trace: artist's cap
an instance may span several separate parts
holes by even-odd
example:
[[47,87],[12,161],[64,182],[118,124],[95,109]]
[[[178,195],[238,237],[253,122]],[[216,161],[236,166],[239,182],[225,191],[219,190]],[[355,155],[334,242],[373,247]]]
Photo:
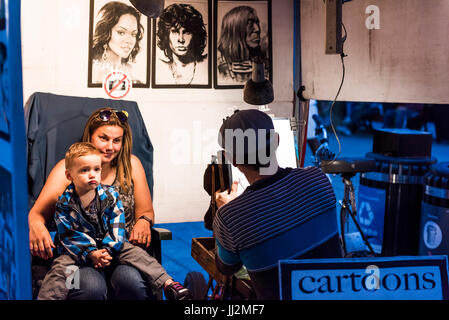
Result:
[[[248,110],[236,110],[233,115],[225,119],[220,129],[218,138],[220,146],[227,151],[235,156],[243,153],[247,160],[248,155],[258,154],[259,150],[263,152],[270,149],[270,144],[273,140],[274,126],[271,117],[265,113],[256,109],[250,109]],[[245,140],[243,150],[238,150],[235,139],[241,138],[238,134],[238,132],[243,132]],[[227,131],[233,133],[233,141],[226,141]],[[265,141],[261,141],[262,137]]]

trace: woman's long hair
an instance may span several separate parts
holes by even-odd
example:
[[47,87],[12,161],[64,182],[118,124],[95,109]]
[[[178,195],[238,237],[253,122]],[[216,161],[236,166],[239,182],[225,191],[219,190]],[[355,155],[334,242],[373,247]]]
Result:
[[[123,129],[123,139],[121,148],[116,158],[111,163],[112,166],[117,168],[117,175],[116,179],[118,178],[121,188],[127,193],[131,185],[131,177],[132,171],[131,162],[132,140],[132,133],[128,121],[122,123],[115,114],[111,108],[100,108],[93,113],[89,118],[84,129],[82,141],[85,142],[91,142],[91,138],[96,129],[105,125],[112,126],[118,126]],[[100,120],[99,113],[106,110],[111,111],[111,118],[107,121]]]
[[137,10],[130,6],[117,1],[107,2],[100,10],[98,14],[102,14],[102,18],[96,23],[93,39],[93,59],[99,59],[104,52],[104,45],[109,43],[111,37],[112,29],[118,22],[121,17],[125,14],[131,14],[137,19],[137,28],[136,43],[130,54],[126,59],[122,59],[122,63],[126,63],[131,60],[134,61],[136,56],[140,50],[140,46],[139,44],[143,37],[144,28],[141,24],[141,15]]
[[225,14],[222,21],[220,37],[217,48],[227,63],[245,61],[251,59],[251,54],[246,41],[246,29],[248,17],[250,14],[257,15],[254,9],[248,6],[239,6],[233,8]]
[[165,8],[159,19],[157,34],[157,45],[164,53],[167,58],[171,61],[173,61],[172,52],[169,43],[169,36],[171,27],[179,28],[184,27],[186,31],[192,33],[192,38],[188,49],[192,61],[186,61],[186,63],[195,61],[200,62],[204,60],[207,56],[207,54],[203,54],[206,46],[207,38],[207,31],[201,13],[192,6],[188,4],[173,4]]

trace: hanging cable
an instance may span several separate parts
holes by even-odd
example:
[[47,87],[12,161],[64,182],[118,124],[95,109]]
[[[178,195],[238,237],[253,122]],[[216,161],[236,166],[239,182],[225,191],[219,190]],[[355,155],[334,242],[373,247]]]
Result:
[[323,165],[323,167],[331,164],[338,158],[341,153],[341,143],[337,133],[334,126],[332,118],[333,108],[342,88],[344,82],[345,76],[345,68],[344,59],[347,55],[345,54],[343,49],[344,47],[344,42],[346,41],[347,35],[347,31],[343,23],[342,24],[345,33],[344,37],[342,39],[342,53],[340,54],[342,66],[342,77],[340,85],[336,95],[331,105],[329,117],[332,130],[336,138],[338,145],[338,152],[335,156],[334,159],[325,165]]

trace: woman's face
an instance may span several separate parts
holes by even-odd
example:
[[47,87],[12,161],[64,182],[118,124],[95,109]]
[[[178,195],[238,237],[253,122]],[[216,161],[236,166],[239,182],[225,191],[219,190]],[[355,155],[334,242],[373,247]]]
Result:
[[108,44],[111,51],[118,55],[120,57],[125,59],[128,58],[135,45],[137,40],[138,26],[136,17],[130,14],[123,14],[120,18],[118,22],[111,30],[111,38]]
[[248,16],[247,24],[246,29],[246,42],[249,48],[255,48],[259,46],[260,44],[260,31],[259,20],[258,18],[255,14],[251,13]]
[[109,125],[105,125],[96,129],[93,133],[91,137],[91,143],[95,145],[101,152],[102,163],[109,163],[116,158],[119,153],[122,146],[124,130],[118,126]]
[[169,38],[169,42],[170,48],[173,54],[177,56],[185,56],[188,52],[190,43],[192,38],[192,34],[190,32],[186,31],[184,27],[176,28],[178,27],[173,27],[170,29]]

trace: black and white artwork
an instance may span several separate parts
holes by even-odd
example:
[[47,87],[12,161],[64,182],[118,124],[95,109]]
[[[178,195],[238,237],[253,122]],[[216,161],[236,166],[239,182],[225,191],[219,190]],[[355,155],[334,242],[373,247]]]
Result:
[[211,88],[211,67],[212,63],[210,55],[211,49],[210,39],[211,25],[211,0],[173,1],[165,0],[165,8],[160,16],[154,22],[153,27],[152,88]]
[[142,88],[148,88],[150,82],[149,78],[150,72],[149,46],[150,42],[150,26],[149,19],[136,10],[129,1],[121,0],[114,1],[106,0],[90,0],[89,53],[88,87],[101,87],[108,74],[114,71],[118,71],[126,75],[132,82],[133,87]]
[[272,81],[271,7],[271,0],[260,1],[256,0],[252,1],[240,1],[214,0],[214,55],[214,87],[219,89],[236,88],[243,88],[243,84],[251,78],[252,68],[252,61],[255,57],[259,57],[263,62],[265,66],[265,76]]

